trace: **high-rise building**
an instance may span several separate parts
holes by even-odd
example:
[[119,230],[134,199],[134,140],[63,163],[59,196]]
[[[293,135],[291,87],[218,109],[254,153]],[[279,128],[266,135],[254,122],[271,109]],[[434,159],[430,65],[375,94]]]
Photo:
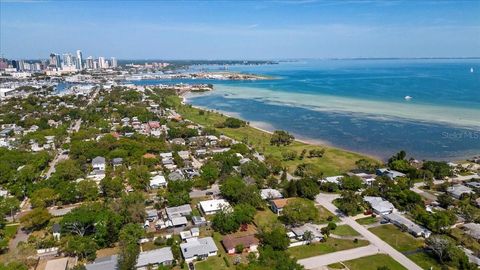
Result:
[[60,54],[56,54],[55,56],[56,62],[56,67],[59,68],[61,67],[61,59]]
[[18,70],[18,62],[16,60],[12,60],[11,63],[12,67]]
[[100,69],[107,68],[104,66],[106,66],[105,62],[105,58],[103,57],[99,57],[98,60],[98,64]]
[[50,54],[49,65],[52,66],[57,66],[56,59],[57,61],[56,57],[56,54],[52,53]]
[[89,69],[94,69],[94,61],[92,56],[89,56],[86,61],[86,68]]
[[77,69],[82,70],[84,68],[83,63],[83,59],[81,50],[77,50],[76,52],[77,60]]
[[72,55],[70,53],[67,53],[63,54],[63,66],[69,66],[67,67],[74,66],[73,59]]
[[111,60],[111,67],[113,68],[117,68],[118,65],[117,60],[115,57],[112,57]]

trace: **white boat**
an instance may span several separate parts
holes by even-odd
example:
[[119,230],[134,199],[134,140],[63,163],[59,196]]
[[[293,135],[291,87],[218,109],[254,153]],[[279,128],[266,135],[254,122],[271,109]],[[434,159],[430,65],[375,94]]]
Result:
[[412,97],[407,95],[407,96],[404,97],[405,101],[406,99],[407,101],[412,99]]
[[474,71],[473,67],[471,67],[470,70],[471,73],[475,72]]

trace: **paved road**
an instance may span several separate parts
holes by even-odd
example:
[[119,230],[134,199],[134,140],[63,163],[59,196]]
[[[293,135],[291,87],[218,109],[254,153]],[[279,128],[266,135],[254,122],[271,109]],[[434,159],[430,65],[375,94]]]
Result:
[[[378,248],[379,252],[388,254],[390,256],[405,267],[406,269],[413,270],[421,270],[421,268],[403,254],[396,250],[374,234],[364,227],[356,222],[353,218],[346,216],[338,210],[336,206],[332,204],[332,200],[339,196],[337,195],[325,194],[321,193],[316,197],[316,202],[324,207],[333,213],[337,214],[341,220],[361,234],[366,240],[371,241],[369,242]],[[349,258],[344,258],[344,260],[349,260]]]
[[298,260],[298,263],[302,265],[307,269],[321,269],[321,267],[335,263],[356,259],[367,256],[373,255],[379,253],[379,249],[373,244],[367,246],[335,252],[313,257],[307,258],[306,259]]
[[209,192],[213,192],[212,193],[211,195],[216,196],[220,194],[219,185],[217,184],[215,184],[211,186],[211,188],[204,190],[192,190],[189,195],[190,195],[191,198],[195,198],[209,196],[205,193]]

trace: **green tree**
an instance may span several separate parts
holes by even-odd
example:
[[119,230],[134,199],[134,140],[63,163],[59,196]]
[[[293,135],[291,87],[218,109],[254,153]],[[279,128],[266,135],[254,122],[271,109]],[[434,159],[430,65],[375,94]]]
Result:
[[79,260],[86,259],[92,262],[96,257],[96,251],[98,247],[94,240],[89,237],[84,237],[77,235],[62,237],[61,241],[60,248],[62,252],[69,256],[78,256]]
[[143,235],[144,231],[139,225],[130,223],[124,226],[120,232],[119,239],[119,245],[120,249],[119,258],[119,270],[127,270],[134,269],[137,262],[137,259],[140,252],[140,247],[138,241]]
[[351,176],[345,175],[347,176],[342,177],[340,181],[340,185],[342,189],[354,191],[357,191],[364,186],[363,183],[363,181],[357,176]]
[[38,230],[45,227],[49,221],[52,217],[49,212],[44,208],[40,207],[34,209],[26,214],[20,218],[23,227],[27,230]]
[[285,250],[289,247],[290,241],[283,226],[276,226],[271,229],[272,230],[264,231],[260,232],[259,235],[261,242],[263,246],[269,246],[273,248],[275,250]]
[[309,200],[297,198],[298,199],[293,199],[289,200],[288,204],[284,207],[283,211],[283,215],[282,217],[287,224],[299,225],[317,220],[319,216],[319,213],[313,202]]
[[47,207],[53,205],[58,198],[58,194],[57,193],[54,189],[50,188],[42,188],[33,192],[31,196],[30,197],[31,199],[31,203],[33,207]]
[[77,185],[77,189],[81,199],[88,201],[93,201],[97,199],[99,194],[98,187],[95,181],[91,180],[82,180],[84,181],[80,181]]
[[286,146],[293,142],[294,138],[294,136],[293,136],[287,132],[282,130],[275,130],[272,135],[272,136],[270,140],[270,144],[273,145],[279,146],[282,145]]
[[209,161],[205,163],[201,168],[200,176],[202,180],[206,181],[210,184],[213,184],[218,179],[220,175],[220,171],[217,166],[213,161]]
[[112,178],[108,177],[105,177],[105,178],[101,180],[100,185],[101,190],[104,196],[108,198],[116,198],[120,197],[124,189],[124,187],[122,181],[119,177]]

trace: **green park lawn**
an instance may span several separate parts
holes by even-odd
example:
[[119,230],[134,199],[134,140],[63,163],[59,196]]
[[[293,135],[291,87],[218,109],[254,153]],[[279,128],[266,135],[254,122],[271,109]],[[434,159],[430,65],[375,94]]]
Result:
[[15,236],[19,226],[18,224],[13,224],[15,225],[6,225],[5,228],[5,237],[6,239],[10,239]]
[[262,228],[269,227],[273,224],[278,223],[278,216],[269,209],[264,209],[266,210],[257,211],[254,217],[254,223],[257,227]]
[[[300,163],[311,163],[315,165],[318,171],[323,173],[327,176],[340,174],[350,170],[356,168],[355,163],[358,159],[366,158],[372,161],[378,162],[378,160],[355,153],[339,149],[324,145],[312,145],[297,141],[287,146],[274,146],[270,145],[270,141],[271,135],[260,130],[247,125],[248,126],[233,129],[231,128],[217,128],[218,131],[226,135],[239,141],[246,141],[258,151],[262,153],[266,156],[271,155],[281,159],[281,153],[286,150],[291,150],[296,151],[298,155],[305,149],[308,151],[314,149],[324,148],[325,152],[324,156],[320,158],[305,158],[302,160],[297,159],[290,161],[284,161],[284,164],[292,173]],[[222,123],[227,118],[224,115],[212,112],[206,112],[202,115],[199,114],[199,109],[186,105],[180,105],[180,98],[170,101],[176,104],[177,111],[187,119],[202,125],[206,127],[213,128],[216,123]]]
[[352,240],[337,239],[333,238],[328,238],[325,242],[311,243],[313,244],[294,247],[288,249],[288,252],[294,257],[298,259],[308,258],[309,257],[321,255],[333,252],[355,248],[365,246],[369,244],[369,242],[365,240],[360,240],[356,243]]
[[[390,245],[397,250],[401,252],[409,252],[417,250],[423,248],[424,244],[424,240],[420,238],[416,238],[409,234],[410,233],[403,232],[395,226],[391,224],[388,224],[368,229],[373,233],[379,237]],[[428,268],[433,267],[433,269],[441,269],[441,265],[433,258],[423,251],[419,251],[419,252],[412,254],[406,256],[423,268]]]
[[348,225],[338,225],[335,230],[334,230],[330,233],[340,236],[359,236],[360,234],[351,227]]

